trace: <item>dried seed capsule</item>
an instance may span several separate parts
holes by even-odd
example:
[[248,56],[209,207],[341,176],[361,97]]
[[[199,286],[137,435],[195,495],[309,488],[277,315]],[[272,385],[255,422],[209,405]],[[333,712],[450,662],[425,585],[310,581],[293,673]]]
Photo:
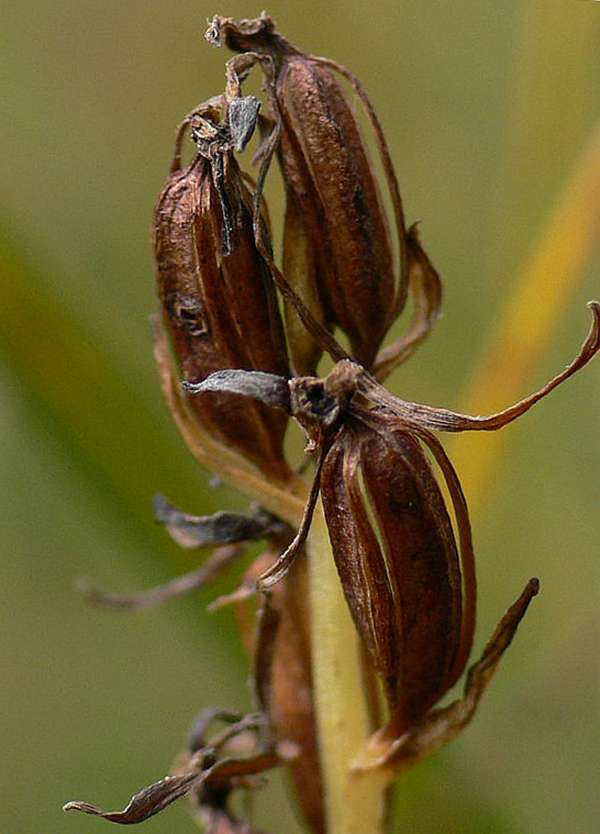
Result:
[[[288,209],[285,234],[287,278],[293,284],[309,259],[313,265],[320,306],[315,317],[331,326],[338,326],[347,334],[355,359],[367,367],[371,367],[385,334],[403,306],[406,294],[405,233],[401,205],[396,183],[390,183],[394,198],[402,264],[399,279],[395,278],[392,249],[386,214],[364,140],[343,88],[332,68],[347,72],[331,62],[303,54],[275,32],[272,20],[264,15],[257,20],[236,22],[228,18],[215,18],[206,37],[216,43],[222,33],[229,48],[242,52],[250,50],[268,55],[272,59],[273,77],[268,80],[268,87],[280,121],[281,134],[279,157],[288,195]],[[299,336],[307,343],[297,345],[291,340],[292,358],[304,368],[315,351],[310,338],[304,333]],[[371,109],[368,113],[375,122],[388,177],[394,179],[383,137]],[[305,276],[296,284],[299,295],[306,293]],[[296,256],[300,263],[296,269],[292,263]],[[300,235],[306,240],[299,244]]]
[[[239,169],[231,155],[216,153],[210,160],[200,155],[187,167],[172,174],[160,197],[155,216],[155,249],[159,293],[165,320],[172,339],[175,354],[185,379],[197,381],[220,369],[238,367],[289,376],[282,323],[268,266],[256,250],[253,234],[251,196],[242,181]],[[290,473],[281,451],[286,422],[285,415],[231,394],[211,393],[201,398],[189,398],[190,406],[203,426],[223,442],[232,446],[266,472],[282,479]]]
[[405,432],[350,421],[325,458],[321,476],[322,499],[336,562],[348,603],[375,670],[383,677],[390,712],[397,727],[410,727],[431,708],[461,672],[454,665],[461,637],[462,617],[462,592],[458,553],[450,521],[440,489],[418,442]]
[[[445,708],[431,709],[463,672],[470,652],[474,628],[476,584],[469,515],[458,476],[433,431],[498,430],[516,419],[583,367],[600,351],[600,302],[591,301],[593,324],[579,352],[568,366],[536,392],[503,411],[486,417],[467,415],[402,400],[392,395],[359,365],[348,360],[339,361],[327,378],[294,378],[289,381],[289,394],[265,376],[231,371],[223,382],[217,377],[213,383],[235,391],[288,409],[308,433],[312,449],[318,452],[315,477],[298,533],[257,582],[262,590],[272,589],[288,574],[308,534],[316,501],[320,490],[334,556],[351,614],[373,668],[383,680],[389,709],[390,723],[372,736],[372,742],[355,763],[356,770],[391,766],[404,769],[453,738],[470,722],[478,704],[540,583],[532,578],[517,601],[508,610],[478,661],[467,674],[464,697]],[[459,548],[441,490],[425,455],[431,453],[447,488],[454,514]]]

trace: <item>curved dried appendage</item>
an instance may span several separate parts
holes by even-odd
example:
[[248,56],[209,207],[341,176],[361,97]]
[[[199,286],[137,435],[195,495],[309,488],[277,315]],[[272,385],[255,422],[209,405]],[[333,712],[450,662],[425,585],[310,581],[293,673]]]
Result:
[[303,516],[297,534],[287,548],[282,552],[273,565],[260,576],[257,582],[257,589],[263,592],[269,591],[274,585],[285,577],[302,548],[308,535],[320,489],[321,470],[326,452],[325,448],[320,448],[315,474]]
[[[136,793],[122,811],[106,811],[89,803],[76,801],[68,802],[62,809],[66,811],[78,811],[99,817],[118,824],[136,824],[149,819],[182,797],[195,791],[197,800],[208,807],[217,795],[222,799],[237,785],[280,764],[281,758],[274,744],[265,735],[265,717],[259,714],[246,716],[209,741],[207,745],[192,754],[181,768],[181,773],[170,775]],[[236,738],[246,735],[249,731],[255,734],[256,741],[248,755],[236,757],[228,755],[227,743]]]
[[485,648],[480,660],[472,666],[467,675],[463,697],[447,707],[431,711],[422,721],[398,738],[393,738],[385,728],[374,735],[369,741],[366,748],[354,762],[353,769],[360,772],[381,768],[391,769],[396,775],[406,771],[453,740],[472,720],[482,696],[489,685],[506,650],[510,645],[531,601],[539,593],[539,581],[535,578],[530,580],[516,602],[508,609]]
[[217,578],[245,553],[246,547],[238,544],[220,547],[197,569],[174,579],[167,583],[136,594],[125,594],[106,592],[83,580],[78,583],[79,590],[90,602],[97,606],[119,610],[135,611],[153,608],[202,588]]
[[280,519],[257,506],[252,507],[249,514],[226,512],[220,511],[209,516],[197,516],[184,512],[168,502],[162,495],[156,495],[154,501],[155,517],[157,521],[164,525],[171,537],[184,549],[190,549],[260,540],[270,536],[282,534],[287,527]]
[[538,391],[506,409],[489,416],[470,416],[447,410],[401,400],[391,395],[365,374],[361,381],[361,390],[376,403],[382,407],[384,412],[395,415],[408,427],[418,426],[430,429],[452,432],[475,430],[491,431],[500,429],[525,413],[534,405],[588,363],[600,349],[600,301],[590,301],[587,306],[592,310],[593,322],[590,331],[577,356],[564,370],[552,379]]
[[373,374],[381,382],[397,367],[411,357],[417,348],[428,336],[436,322],[441,317],[442,297],[442,284],[441,279],[421,245],[418,233],[418,224],[413,224],[409,230],[407,239],[409,286],[414,305],[413,318],[408,332],[395,342],[378,352],[373,368]]

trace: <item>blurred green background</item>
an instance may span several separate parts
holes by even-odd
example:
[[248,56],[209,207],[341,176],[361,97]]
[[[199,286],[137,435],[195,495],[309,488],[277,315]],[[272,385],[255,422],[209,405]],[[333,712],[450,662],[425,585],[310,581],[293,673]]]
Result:
[[[151,500],[157,490],[192,512],[244,506],[244,500],[223,488],[213,490],[182,444],[161,400],[151,355],[148,316],[156,307],[150,240],[151,212],[168,167],[175,124],[194,104],[222,90],[224,51],[212,50],[202,41],[205,19],[214,12],[251,17],[261,9],[236,0],[223,8],[197,1],[26,2],[5,5],[0,43],[3,64],[0,265],[2,271],[0,417],[3,557],[0,564],[1,693],[0,831],[10,834],[88,834],[110,824],[60,811],[62,802],[77,798],[121,808],[134,790],[166,773],[196,711],[210,703],[242,708],[249,703],[248,670],[231,613],[205,614],[213,590],[144,614],[128,615],[90,609],[73,589],[82,575],[110,590],[146,588],[196,565],[197,555],[179,551],[153,522]],[[382,118],[395,157],[409,219],[423,218],[423,238],[446,283],[445,315],[429,344],[391,381],[394,392],[433,404],[456,407],[513,281],[600,117],[600,4],[578,0],[419,2],[272,2],[268,9],[291,40],[315,54],[326,54],[350,66],[365,83]],[[405,777],[397,788],[395,831],[515,834],[589,834],[598,828],[600,496],[600,359],[509,430],[474,520],[480,587],[478,649],[529,576],[540,575],[543,588],[473,725],[458,741]],[[589,324],[583,302],[600,294],[600,246],[596,249],[526,390],[533,389],[572,358]],[[259,800],[259,819],[268,831],[299,831],[281,784]],[[183,802],[145,824],[144,831],[177,834],[194,829]],[[519,344],[505,346],[518,364]]]

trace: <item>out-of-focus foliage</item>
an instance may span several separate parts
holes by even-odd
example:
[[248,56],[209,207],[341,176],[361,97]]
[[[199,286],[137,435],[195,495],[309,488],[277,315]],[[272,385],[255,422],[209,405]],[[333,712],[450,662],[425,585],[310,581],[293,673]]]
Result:
[[[220,9],[202,2],[29,2],[5,8],[0,44],[3,64],[0,248],[2,559],[0,570],[2,762],[0,828],[11,834],[82,834],[102,827],[97,821],[62,816],[61,802],[78,796],[119,808],[136,789],[166,772],[196,710],[213,702],[234,708],[248,703],[247,669],[230,615],[203,612],[210,593],[136,616],[90,610],[72,588],[84,575],[113,590],[130,590],[151,585],[196,564],[196,556],[178,551],[152,520],[151,496],[159,490],[192,512],[244,506],[239,496],[213,488],[191,460],[165,412],[153,367],[147,317],[156,307],[149,234],[152,207],[167,170],[175,124],[194,104],[222,89],[225,52],[212,50],[201,40],[206,18],[214,12],[251,17],[259,10],[237,0]],[[600,4],[583,0],[332,3],[274,1],[267,9],[298,45],[350,65],[373,96],[393,149],[409,219],[423,218],[423,237],[446,282],[445,317],[427,346],[389,382],[393,390],[414,399],[461,408],[461,394],[506,296],[600,116]],[[434,834],[446,831],[545,834],[593,830],[597,824],[598,646],[598,551],[600,366],[597,362],[510,429],[474,520],[480,584],[479,646],[527,577],[540,575],[542,590],[472,728],[455,744],[402,779],[397,790],[397,830]],[[588,326],[584,301],[600,294],[598,249],[561,310],[560,325],[525,390],[536,386],[573,356]],[[296,831],[282,792],[262,802],[259,815],[270,830]],[[145,824],[144,831],[191,831],[183,806]],[[485,446],[486,436],[466,439],[474,456]],[[505,346],[518,364],[520,344]]]

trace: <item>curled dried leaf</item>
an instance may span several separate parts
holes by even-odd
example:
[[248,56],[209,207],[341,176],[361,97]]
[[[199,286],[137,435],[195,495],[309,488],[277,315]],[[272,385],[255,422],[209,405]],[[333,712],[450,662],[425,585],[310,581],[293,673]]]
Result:
[[[246,716],[230,725],[226,730],[211,738],[208,743],[181,762],[179,773],[167,776],[136,793],[122,811],[106,811],[90,803],[77,801],[69,802],[62,809],[66,811],[77,811],[102,818],[118,824],[136,824],[151,818],[182,797],[194,793],[195,802],[205,809],[226,812],[227,797],[237,785],[250,785],[252,778],[277,766],[281,760],[275,746],[265,733],[266,724],[264,716],[259,714]],[[244,744],[243,749],[248,751],[246,755],[229,756],[228,747],[232,740],[252,733],[249,747]],[[228,713],[213,712],[209,720],[225,716],[228,721]],[[232,824],[236,819],[231,815]]]

